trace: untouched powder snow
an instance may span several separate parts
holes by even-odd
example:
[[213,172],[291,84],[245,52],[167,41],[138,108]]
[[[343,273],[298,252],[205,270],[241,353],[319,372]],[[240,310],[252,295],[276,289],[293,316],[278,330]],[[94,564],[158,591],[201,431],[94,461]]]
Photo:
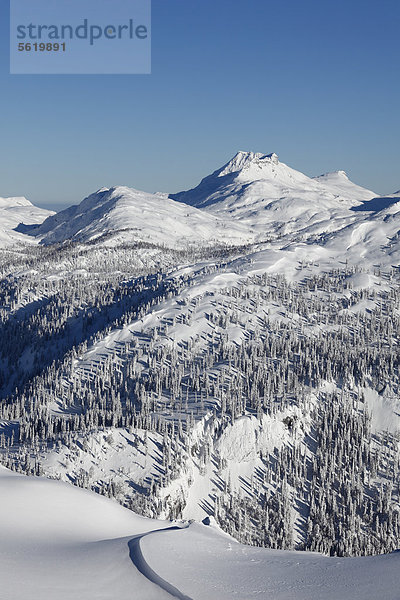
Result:
[[149,565],[157,568],[159,574],[166,577],[184,593],[197,600],[247,600],[254,598],[265,600],[378,600],[398,600],[398,572],[400,565],[400,554],[396,552],[389,555],[358,558],[331,558],[315,553],[270,550],[244,546],[214,529],[203,525],[193,524],[188,528],[179,531],[156,533],[143,539],[142,547],[144,556]]
[[132,561],[128,544],[134,537],[170,525],[140,517],[107,499],[60,482],[18,475],[0,467],[0,496],[1,500],[0,523],[0,598],[6,600],[25,600],[29,598],[44,600],[113,600],[130,600],[135,597],[144,600],[160,600],[171,598],[170,594],[148,579]]
[[213,527],[203,525],[177,526],[140,517],[107,499],[60,482],[18,475],[0,467],[0,495],[1,499],[0,524],[0,598],[7,600],[25,600],[29,598],[67,600],[164,600],[175,598],[182,600],[248,600],[255,597],[265,600],[398,600],[398,575],[400,556],[397,552],[383,556],[360,558],[330,558],[314,553],[279,551],[244,546]]

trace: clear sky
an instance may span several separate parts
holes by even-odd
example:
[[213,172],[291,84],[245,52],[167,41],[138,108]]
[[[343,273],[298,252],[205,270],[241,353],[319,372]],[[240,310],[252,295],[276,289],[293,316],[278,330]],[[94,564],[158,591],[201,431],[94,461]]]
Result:
[[196,185],[200,179],[226,162],[239,150],[276,152],[282,161],[311,176],[343,168],[354,181],[381,193],[390,193],[400,189],[400,0],[153,0],[152,39],[152,75],[64,76],[45,75],[35,76],[9,75],[9,0],[0,0],[0,196],[24,195],[37,205],[59,207],[78,203],[85,196],[103,186],[126,185],[144,190],[175,192]]

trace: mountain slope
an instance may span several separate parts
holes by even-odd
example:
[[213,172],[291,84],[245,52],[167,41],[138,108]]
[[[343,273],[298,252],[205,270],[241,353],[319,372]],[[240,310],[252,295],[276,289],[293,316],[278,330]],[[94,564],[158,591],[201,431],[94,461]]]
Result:
[[217,243],[222,237],[225,241],[240,242],[254,238],[243,225],[235,224],[227,230],[226,225],[221,219],[198,210],[175,202],[162,194],[151,194],[124,187],[116,187],[109,189],[102,189],[86,198],[78,206],[73,206],[47,219],[34,233],[46,245],[67,240],[87,242],[94,240],[100,241],[108,236],[112,236],[112,243],[142,241],[169,246],[180,247],[204,241]]
[[400,260],[400,193],[373,199],[362,204],[362,212],[356,211],[360,218],[345,227],[341,231],[333,233],[322,238],[321,241],[327,251],[333,251],[347,260],[349,264],[356,264],[372,269],[374,265],[386,268],[397,265]]
[[[39,398],[41,419],[45,419],[49,438],[38,459],[28,443],[33,436],[31,413],[20,419],[21,445],[9,452],[10,466],[40,464],[42,472],[106,493],[112,480],[118,500],[149,516],[200,519],[214,514],[220,526],[243,542],[287,548],[308,548],[343,554],[391,551],[397,547],[397,521],[391,513],[397,507],[398,470],[381,466],[378,473],[370,460],[358,460],[354,455],[362,441],[367,452],[378,460],[390,422],[394,435],[399,426],[396,405],[398,370],[386,368],[395,362],[400,325],[394,317],[398,299],[394,290],[386,296],[387,279],[351,268],[339,270],[345,256],[318,245],[298,244],[296,249],[278,250],[266,249],[217,265],[215,259],[169,272],[163,283],[165,292],[156,301],[99,334],[93,342],[70,355],[51,374],[51,380],[37,380],[29,391],[28,406]],[[379,507],[381,486],[392,486],[394,497],[385,510],[394,526],[393,535],[376,535],[376,515],[382,512]],[[323,498],[310,494],[311,484],[321,489],[327,474],[334,481],[340,476],[342,488],[330,487],[333,515],[327,513]],[[348,514],[361,519],[356,535],[338,547],[343,540],[339,530],[349,528]],[[341,490],[352,490],[356,463],[361,492],[355,513],[351,494]],[[55,436],[61,414],[74,429],[74,436]],[[387,315],[391,315],[392,343],[375,351],[387,334]],[[338,525],[321,535],[310,534],[328,520]],[[384,454],[389,464],[398,460],[394,441]],[[362,498],[371,499],[370,515],[362,512]],[[353,440],[346,448],[346,460],[340,447],[344,440]],[[10,422],[5,428],[8,438],[13,426]],[[144,298],[157,295],[150,288]],[[366,417],[373,412],[373,428]],[[101,290],[96,292],[96,302],[101,300]],[[288,479],[282,488],[282,473]],[[107,422],[107,431],[98,428]],[[168,432],[160,425],[168,422]],[[83,420],[73,420],[80,413]]]
[[19,242],[28,242],[33,240],[23,234],[23,227],[18,232],[18,226],[22,223],[25,225],[33,225],[42,223],[47,217],[55,213],[35,206],[24,197],[12,197],[10,198],[0,198],[0,246],[3,247]]

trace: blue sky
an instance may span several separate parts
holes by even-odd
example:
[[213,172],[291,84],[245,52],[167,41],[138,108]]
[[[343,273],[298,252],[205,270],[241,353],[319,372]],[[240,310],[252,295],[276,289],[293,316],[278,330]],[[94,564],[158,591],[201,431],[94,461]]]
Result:
[[399,48],[400,10],[399,0],[318,0],[152,0],[152,75],[33,76],[9,75],[9,2],[0,0],[0,196],[24,195],[37,205],[59,207],[79,202],[86,195],[103,186],[121,184],[150,191],[176,191],[195,186],[201,178],[226,162],[238,149],[277,153],[282,161],[312,176],[331,170],[345,169],[353,180],[382,194],[400,189],[399,149],[400,135],[400,52]]

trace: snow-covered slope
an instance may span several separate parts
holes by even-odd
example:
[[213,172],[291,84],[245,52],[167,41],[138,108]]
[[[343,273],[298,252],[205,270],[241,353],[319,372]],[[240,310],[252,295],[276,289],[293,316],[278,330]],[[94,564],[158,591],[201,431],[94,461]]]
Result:
[[0,198],[0,247],[8,246],[18,242],[28,242],[33,240],[21,232],[23,231],[14,231],[22,223],[26,225],[41,224],[46,218],[54,213],[50,211],[36,207],[23,197],[14,197],[10,198]]
[[373,265],[386,268],[397,265],[400,261],[400,193],[373,199],[362,203],[362,211],[354,210],[360,216],[355,222],[348,225],[338,232],[325,236],[321,240],[325,251],[334,252],[345,259],[350,264],[358,264],[371,269]]
[[320,183],[325,188],[335,194],[336,197],[340,200],[351,200],[355,203],[362,202],[370,199],[376,197],[375,193],[360,186],[352,182],[348,177],[345,171],[340,170],[328,173],[313,178],[313,181]]
[[166,577],[183,592],[195,600],[248,600],[252,598],[263,600],[377,600],[397,600],[399,596],[398,587],[398,570],[400,566],[400,556],[398,552],[383,556],[356,558],[329,558],[316,553],[277,551],[245,546],[234,541],[227,536],[222,536],[213,528],[195,524],[189,528],[178,531],[157,533],[144,539],[142,546],[145,559],[162,577]]
[[328,231],[336,230],[357,218],[356,214],[348,209],[363,201],[371,199],[377,195],[350,182],[344,172],[332,173],[313,179],[280,162],[276,154],[265,155],[251,152],[239,152],[231,161],[201,181],[197,187],[189,191],[171,195],[173,199],[205,210],[219,216],[230,216],[253,227],[259,232],[268,232],[281,235],[290,234],[308,235]]
[[109,189],[102,189],[86,198],[78,206],[73,206],[47,219],[33,234],[41,238],[44,245],[71,240],[87,242],[92,240],[103,241],[108,238],[108,243],[114,243],[142,241],[157,244],[163,244],[169,247],[184,247],[189,244],[201,242],[218,242],[222,241],[238,243],[255,238],[248,231],[246,227],[239,224],[230,225],[228,231],[226,223],[217,217],[191,207],[185,206],[170,199],[164,194],[151,194],[124,187],[117,187]]
[[0,493],[1,501],[0,522],[0,597],[9,600],[25,600],[29,598],[68,600],[132,600],[166,600],[172,598],[183,600],[227,600],[233,598],[244,600],[255,597],[265,600],[374,600],[397,600],[400,554],[354,559],[328,558],[316,553],[277,551],[250,547],[239,544],[213,527],[195,524],[182,528],[140,517],[109,500],[65,484],[40,478],[17,475],[0,467]]
[[0,523],[0,598],[10,600],[25,600],[29,598],[44,600],[70,600],[74,598],[81,600],[111,599],[130,600],[135,596],[144,600],[166,599],[172,597],[144,576],[133,563],[130,557],[128,544],[133,537],[169,525],[140,517],[110,501],[96,495],[59,482],[17,475],[0,466],[0,496],[1,500]]

